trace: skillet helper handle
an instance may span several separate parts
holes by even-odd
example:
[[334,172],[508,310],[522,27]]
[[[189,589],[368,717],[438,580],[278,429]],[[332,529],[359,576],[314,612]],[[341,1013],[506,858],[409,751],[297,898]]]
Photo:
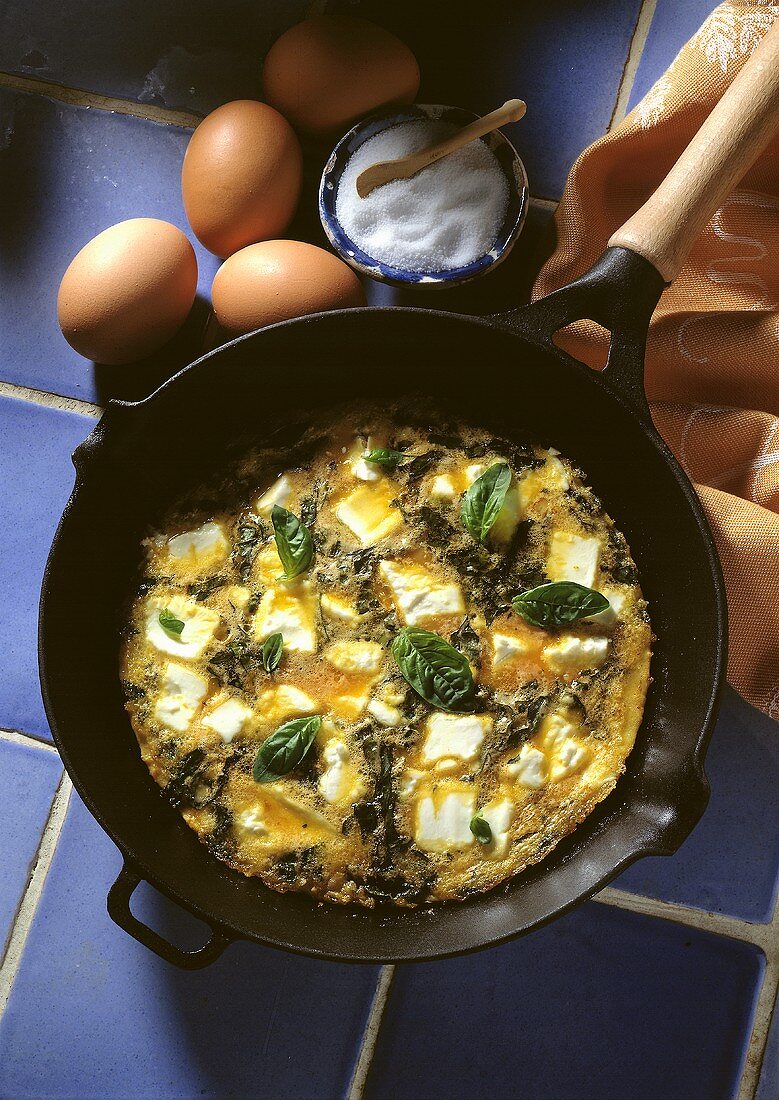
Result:
[[203,947],[193,951],[186,951],[174,945],[136,918],[130,910],[130,900],[135,890],[143,879],[130,862],[126,860],[108,895],[107,902],[108,912],[113,921],[138,942],[166,961],[182,969],[191,970],[204,968],[214,962],[235,939],[211,924],[211,937]]
[[647,201],[609,240],[609,247],[624,247],[648,260],[669,284],[678,274],[691,248],[725,197],[730,193],[767,145],[779,125],[779,18],[722,97],[662,183]]

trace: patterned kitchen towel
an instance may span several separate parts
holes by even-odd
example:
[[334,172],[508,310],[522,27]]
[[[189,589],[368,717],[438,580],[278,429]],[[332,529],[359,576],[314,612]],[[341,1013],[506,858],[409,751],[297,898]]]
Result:
[[[779,719],[779,140],[775,140],[713,217],[672,286],[664,292],[651,324],[647,352],[646,385],[655,423],[695,485],[713,529],[727,584],[731,636],[728,675],[731,684],[748,700]],[[556,246],[535,283],[533,297],[540,297],[583,273],[603,251],[610,236],[653,192],[779,14],[779,4],[732,2],[717,7],[659,80],[623,122],[583,152],[573,166],[555,218]],[[580,322],[561,335],[560,344],[578,358],[595,366],[604,363],[607,336],[590,322]]]

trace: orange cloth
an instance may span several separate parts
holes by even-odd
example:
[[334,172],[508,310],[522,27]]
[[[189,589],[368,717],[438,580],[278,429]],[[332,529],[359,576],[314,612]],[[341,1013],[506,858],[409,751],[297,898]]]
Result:
[[[675,283],[664,292],[652,321],[647,348],[646,387],[656,425],[695,484],[714,533],[726,577],[730,622],[729,681],[746,699],[779,719],[779,138],[775,140],[706,226]],[[718,6],[660,79],[623,122],[583,152],[572,167],[556,216],[554,251],[537,278],[532,297],[540,297],[585,272],[603,251],[610,236],[653,192],[778,15],[779,4],[734,2]],[[605,335],[589,322],[580,322],[559,341],[574,356],[596,367],[605,361]]]

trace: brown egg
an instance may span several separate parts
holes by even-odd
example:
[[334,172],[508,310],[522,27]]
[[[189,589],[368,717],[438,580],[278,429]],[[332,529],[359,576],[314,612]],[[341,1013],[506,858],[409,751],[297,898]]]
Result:
[[272,107],[258,101],[240,100],[225,104],[208,115],[196,128],[187,148],[182,169],[182,195],[187,216],[195,234],[205,247],[220,257],[226,257],[249,244],[283,234],[294,215],[299,199],[302,175],[302,156],[298,139],[288,122]]
[[252,245],[234,254],[222,265],[213,282],[212,303],[217,319],[225,331],[232,335],[238,335],[272,323],[307,314],[365,304],[365,296],[357,275],[342,261],[331,253],[310,244],[289,240],[275,240]]
[[103,231],[84,246],[71,262],[61,281],[57,303],[58,320],[65,339],[81,355],[104,364],[122,364],[144,358],[163,346],[183,324],[193,304],[197,283],[197,262],[193,248],[186,236],[174,225],[158,219],[137,218],[121,222]]
[[388,31],[370,22],[352,17],[314,16],[292,27],[275,42],[265,59],[263,74],[265,97],[297,128],[318,135],[340,134],[361,116],[386,105],[411,103],[418,92],[420,76],[416,59],[408,47]]

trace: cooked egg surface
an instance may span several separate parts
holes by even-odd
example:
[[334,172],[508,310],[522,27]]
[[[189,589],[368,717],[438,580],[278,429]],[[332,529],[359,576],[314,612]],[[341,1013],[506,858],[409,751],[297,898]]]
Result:
[[[556,451],[496,438],[465,425],[441,425],[433,415],[354,406],[301,426],[298,441],[284,449],[246,450],[240,462],[176,504],[142,543],[143,570],[127,619],[121,671],[128,712],[150,773],[216,857],[279,891],[304,891],[329,902],[410,906],[461,898],[490,888],[544,858],[613,789],[635,740],[649,682],[651,628],[628,545],[576,468]],[[428,701],[404,675],[390,648],[400,631],[434,632],[471,673],[476,689],[467,703],[448,709]],[[609,608],[559,625],[535,626],[512,607],[512,598],[549,581],[574,581],[605,595]],[[510,469],[502,502],[483,543],[462,522],[463,494],[499,462]],[[291,572],[274,530],[274,506],[292,513],[311,537],[299,572]],[[253,768],[290,729],[307,731],[304,742],[286,744],[284,761],[258,782]]]

